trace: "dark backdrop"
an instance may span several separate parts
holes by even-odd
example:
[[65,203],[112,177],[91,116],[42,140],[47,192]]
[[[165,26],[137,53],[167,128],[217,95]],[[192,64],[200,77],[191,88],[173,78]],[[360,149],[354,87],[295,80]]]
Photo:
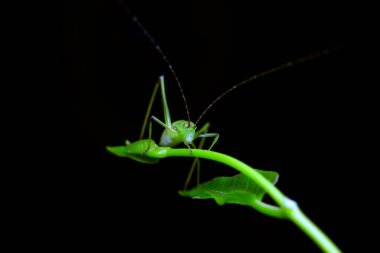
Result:
[[[364,79],[368,63],[364,58],[368,39],[362,29],[367,25],[356,17],[359,10],[349,5],[316,0],[304,1],[289,0],[285,1],[127,1],[130,7],[157,41],[171,62],[182,84],[190,109],[191,116],[194,121],[211,101],[234,84],[252,75],[290,60],[327,48],[338,49],[330,55],[255,81],[229,94],[207,113],[201,123],[211,122],[211,131],[220,133],[220,139],[214,149],[233,156],[259,169],[274,170],[280,173],[279,189],[298,202],[300,206],[346,253],[358,246],[363,222],[356,218],[359,208],[351,203],[363,197],[363,192],[356,182],[358,169],[362,169],[368,156],[365,150],[366,130],[370,125],[367,113],[371,100],[367,98],[367,83]],[[49,207],[40,212],[48,221],[47,231],[52,231],[50,236],[56,247],[73,247],[74,243],[79,243],[83,249],[95,247],[120,247],[124,250],[154,248],[154,250],[221,250],[266,252],[319,252],[316,246],[291,223],[268,218],[247,207],[228,205],[220,207],[210,200],[193,200],[180,197],[177,192],[182,188],[191,160],[179,158],[164,159],[158,165],[144,165],[131,160],[114,157],[105,151],[105,145],[121,145],[125,139],[137,140],[152,89],[159,75],[165,74],[169,105],[174,120],[186,118],[180,94],[166,64],[117,1],[73,1],[63,4],[64,51],[57,54],[64,64],[51,81],[47,94],[48,104],[44,104],[43,149],[41,155],[49,170],[41,170],[42,185],[39,200]],[[234,175],[234,170],[205,160],[202,164],[202,179],[206,180],[218,175]],[[160,97],[151,113],[163,120]],[[154,138],[158,138],[163,128],[154,125]]]

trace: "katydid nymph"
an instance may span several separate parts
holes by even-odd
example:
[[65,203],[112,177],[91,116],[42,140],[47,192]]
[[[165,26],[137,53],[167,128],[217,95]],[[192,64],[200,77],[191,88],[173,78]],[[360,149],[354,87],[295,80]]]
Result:
[[[155,159],[152,159],[143,155],[155,144],[151,139],[152,137],[152,123],[153,121],[165,128],[160,139],[159,146],[168,147],[174,147],[182,143],[188,148],[191,154],[191,148],[197,148],[194,143],[194,139],[203,138],[198,147],[199,148],[203,148],[204,142],[204,138],[214,138],[208,149],[211,150],[218,140],[220,134],[216,133],[207,133],[210,126],[209,122],[205,124],[197,131],[197,124],[202,117],[204,113],[201,115],[195,123],[191,122],[189,110],[183,90],[178,78],[173,68],[168,59],[161,49],[159,45],[141,23],[137,17],[133,15],[131,11],[122,0],[118,1],[121,3],[127,13],[131,16],[133,21],[156,49],[166,63],[180,90],[187,114],[187,120],[180,120],[172,122],[166,96],[164,76],[160,76],[154,88],[144,120],[140,135],[140,141],[136,144],[132,145],[127,139],[126,143],[129,148],[132,155],[131,158],[140,162],[151,163],[159,162]],[[149,113],[150,112],[159,87],[161,89],[161,93],[164,116],[164,122]],[[186,190],[196,165],[198,165],[198,172],[197,181],[199,184],[199,159],[195,158],[185,183],[184,189]],[[149,136],[148,140],[143,140],[148,120],[149,120]]]
[[[295,65],[329,54],[331,50],[327,49],[321,51],[283,64],[250,77],[233,86],[223,93],[207,106],[195,122],[191,121],[188,107],[182,87],[176,74],[171,64],[166,56],[161,49],[159,45],[145,28],[136,16],[134,16],[124,2],[120,0],[125,10],[132,18],[132,20],[150,42],[155,48],[165,62],[176,82],[181,93],[187,115],[187,119],[175,121],[172,121],[168,103],[166,96],[164,75],[160,76],[154,88],[143,123],[140,135],[140,140],[132,143],[127,140],[126,144],[128,148],[126,155],[134,160],[145,163],[157,163],[158,159],[149,158],[146,154],[150,148],[154,147],[155,143],[152,139],[152,134],[153,122],[161,125],[164,129],[158,144],[161,147],[175,147],[183,143],[188,148],[190,153],[196,148],[202,149],[206,138],[213,138],[212,142],[208,148],[210,151],[215,145],[219,138],[219,133],[208,133],[210,124],[206,123],[201,127],[198,128],[198,124],[205,114],[215,103],[235,89],[254,80],[294,66]],[[150,113],[159,88],[160,88],[164,117],[164,122]],[[187,188],[196,166],[198,169],[197,181],[199,184],[199,172],[200,166],[199,159],[195,158],[192,165],[184,186],[185,191]],[[148,139],[143,138],[148,124]],[[202,139],[197,147],[193,142],[198,139]]]
[[[207,122],[200,130],[196,131],[197,127],[194,123],[190,121],[190,117],[188,120],[181,120],[172,122],[166,97],[165,87],[164,76],[160,76],[155,88],[154,89],[150,103],[144,121],[140,137],[141,140],[144,134],[147,120],[150,114],[150,110],[155,97],[157,92],[158,87],[160,87],[161,91],[163,107],[165,122],[163,122],[154,116],[150,116],[149,129],[149,140],[151,139],[152,129],[152,120],[165,128],[162,134],[159,144],[161,146],[174,147],[182,143],[188,147],[191,153],[191,146],[195,148],[193,141],[198,138],[213,137],[214,139],[209,149],[213,147],[219,138],[219,134],[215,133],[207,133],[209,126]],[[147,150],[150,148],[148,146]]]

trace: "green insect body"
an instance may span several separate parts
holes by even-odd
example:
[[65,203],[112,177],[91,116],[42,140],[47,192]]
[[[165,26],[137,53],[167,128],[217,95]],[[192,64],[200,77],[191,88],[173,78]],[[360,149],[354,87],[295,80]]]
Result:
[[[150,150],[159,147],[174,147],[183,143],[189,150],[192,154],[191,148],[198,148],[202,149],[204,144],[205,138],[210,137],[214,138],[212,143],[208,149],[211,150],[219,138],[219,134],[215,133],[207,133],[210,126],[209,122],[205,124],[197,131],[197,126],[189,120],[180,120],[172,122],[166,97],[164,77],[160,76],[154,88],[144,120],[140,135],[140,140],[132,143],[127,140],[126,142],[126,146],[118,147],[118,149],[108,148],[109,151],[120,156],[128,157],[136,161],[144,163],[153,164],[158,162],[158,160],[145,155]],[[151,110],[158,90],[160,87],[165,123],[156,117],[150,115]],[[152,123],[155,122],[165,128],[162,134],[158,146],[152,139]],[[195,158],[191,167],[183,189],[186,190],[196,166],[198,169],[197,178],[197,182],[199,182],[199,175],[200,165],[199,158]],[[149,122],[149,135],[148,139],[144,139],[144,135],[148,120]],[[201,139],[200,143],[197,147],[194,143],[194,141],[199,138]]]
[[[169,108],[168,103],[166,97],[165,87],[164,76],[160,76],[158,82],[157,82],[152,95],[144,121],[142,129],[140,136],[140,139],[143,139],[146,126],[148,120],[150,117],[149,126],[149,140],[153,139],[152,138],[152,123],[153,121],[165,128],[161,136],[160,140],[159,145],[163,147],[173,147],[177,146],[182,143],[189,148],[191,153],[191,149],[196,147],[193,141],[198,138],[202,138],[213,137],[214,139],[212,143],[209,148],[210,149],[214,146],[217,141],[220,135],[216,133],[207,133],[210,125],[207,123],[197,131],[196,130],[197,128],[195,124],[189,120],[181,120],[173,122],[171,120]],[[164,116],[165,122],[163,122],[154,116],[150,116],[150,112],[157,92],[159,86],[160,87],[163,107]],[[146,150],[147,151],[149,150],[150,146]]]
[[194,123],[183,120],[181,120],[173,122],[171,130],[167,129],[164,130],[161,136],[159,144],[161,146],[174,147],[180,144],[180,143],[184,143],[187,146],[191,145],[196,136],[196,128]]

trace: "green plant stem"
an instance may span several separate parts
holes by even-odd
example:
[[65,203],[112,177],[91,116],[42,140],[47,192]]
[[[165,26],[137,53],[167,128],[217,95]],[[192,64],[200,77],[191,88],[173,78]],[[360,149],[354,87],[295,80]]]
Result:
[[341,252],[340,250],[322,230],[314,223],[302,212],[298,206],[288,215],[287,215],[290,220],[294,223],[306,234],[320,247],[322,251],[327,252]]
[[282,209],[284,216],[291,220],[296,225],[308,236],[316,243],[323,252],[334,253],[338,253],[342,251],[333,243],[321,229],[317,226],[301,211],[296,202],[286,197],[283,193],[264,177],[254,169],[248,165],[230,156],[218,152],[198,149],[192,149],[191,154],[188,149],[175,149],[163,147],[156,147],[158,148],[153,148],[146,153],[147,156],[154,158],[181,157],[196,157],[211,160],[225,164],[239,171],[244,174],[260,186],[279,206]]

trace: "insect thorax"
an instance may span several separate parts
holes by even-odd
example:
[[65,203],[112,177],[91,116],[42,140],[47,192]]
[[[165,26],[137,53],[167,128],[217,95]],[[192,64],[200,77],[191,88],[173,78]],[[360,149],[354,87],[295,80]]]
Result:
[[165,129],[163,132],[161,136],[160,142],[160,146],[167,146],[172,147],[182,143],[191,144],[195,137],[195,125],[193,122],[189,122],[185,120],[180,120],[172,123],[172,131]]

